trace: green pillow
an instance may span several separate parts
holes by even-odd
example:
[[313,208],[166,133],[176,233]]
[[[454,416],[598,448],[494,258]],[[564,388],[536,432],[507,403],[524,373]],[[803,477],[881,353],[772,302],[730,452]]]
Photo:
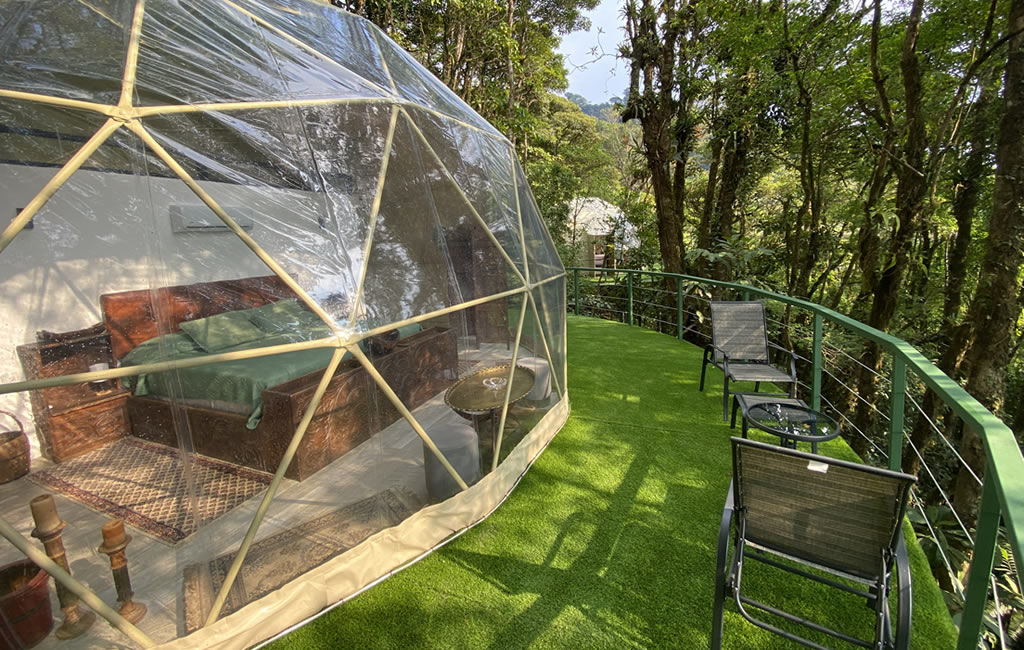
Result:
[[214,315],[206,318],[190,321],[182,322],[179,327],[207,352],[211,353],[232,346],[266,337],[266,333],[254,325],[243,311],[233,311]]
[[287,299],[268,304],[263,306],[247,310],[245,313],[251,323],[264,332],[271,334],[290,334],[300,332],[306,332],[316,329],[322,329],[326,327],[322,320],[315,314],[308,310],[295,299]]

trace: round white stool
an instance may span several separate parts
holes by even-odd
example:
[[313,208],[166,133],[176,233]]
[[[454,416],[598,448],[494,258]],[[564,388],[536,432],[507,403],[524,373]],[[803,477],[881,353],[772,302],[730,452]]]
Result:
[[[428,435],[466,484],[471,485],[480,478],[479,441],[476,431],[468,424],[454,423],[445,428],[428,431]],[[433,453],[424,444],[423,449],[427,493],[433,501],[441,501],[459,492],[461,488]]]
[[533,389],[522,399],[527,402],[542,402],[548,399],[551,393],[551,377],[550,366],[546,360],[538,357],[517,358],[517,364],[533,371],[535,378],[535,383]]

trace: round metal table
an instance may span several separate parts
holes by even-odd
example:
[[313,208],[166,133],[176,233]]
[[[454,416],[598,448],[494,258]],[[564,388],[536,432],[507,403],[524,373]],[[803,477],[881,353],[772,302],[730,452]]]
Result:
[[839,431],[839,424],[829,416],[803,406],[770,402],[752,405],[743,416],[749,424],[763,431],[780,437],[784,447],[796,448],[797,442],[809,442],[813,453],[817,453],[817,443],[837,438]]
[[[477,371],[460,379],[447,390],[444,397],[445,404],[464,417],[472,420],[476,431],[480,433],[480,417],[490,415],[490,433],[492,454],[497,454],[497,416],[504,403],[511,366],[506,363]],[[517,365],[512,380],[512,384],[508,402],[510,407],[528,394],[532,389],[536,380],[534,372],[528,368]]]

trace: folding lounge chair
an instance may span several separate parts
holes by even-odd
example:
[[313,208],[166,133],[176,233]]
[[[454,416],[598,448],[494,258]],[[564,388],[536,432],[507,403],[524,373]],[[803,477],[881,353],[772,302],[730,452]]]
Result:
[[[755,392],[759,390],[761,381],[784,385],[789,384],[789,398],[795,398],[796,378],[796,357],[793,352],[768,342],[764,305],[756,301],[712,301],[710,305],[712,317],[712,344],[705,347],[703,357],[699,390],[703,391],[707,366],[711,364],[723,371],[723,420],[728,421],[729,393],[729,382],[755,382]],[[788,373],[771,366],[769,352],[770,347],[790,354],[790,367]]]
[[[909,647],[911,611],[910,572],[901,528],[909,492],[916,477],[733,437],[733,475],[719,531],[711,649],[721,648],[725,599],[732,598],[745,620],[802,645],[820,649],[824,646],[754,617],[750,610],[757,610],[862,647],[880,649]],[[744,561],[754,560],[793,574],[794,579],[808,579],[863,597],[875,614],[875,639],[868,641],[850,636],[747,597],[741,593]],[[890,611],[889,585],[894,568],[896,572],[898,608],[894,633]],[[824,574],[840,576],[842,583]]]

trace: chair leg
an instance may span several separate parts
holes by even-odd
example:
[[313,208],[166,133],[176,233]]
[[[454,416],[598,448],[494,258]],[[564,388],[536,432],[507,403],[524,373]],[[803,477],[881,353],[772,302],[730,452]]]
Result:
[[699,387],[699,391],[704,391],[705,376],[706,370],[708,363],[708,356],[706,348],[703,355],[702,363],[700,380]]
[[730,428],[734,429],[736,425],[736,419],[738,407],[738,399],[734,394],[733,398],[731,414],[730,423]]
[[723,421],[727,422],[728,418],[729,380],[728,375],[724,375],[723,386]]
[[759,392],[760,382],[758,381],[759,382],[755,382],[754,392],[756,393]]
[[731,483],[730,485],[721,521],[718,541],[714,598],[712,632],[710,646],[711,650],[721,649],[723,630],[724,608],[728,567],[728,556],[733,513],[733,488]]
[[905,650],[910,647],[910,638],[912,615],[912,595],[910,567],[905,542],[901,531],[897,544],[895,561],[897,576],[897,583],[898,617],[895,635],[895,650]]

